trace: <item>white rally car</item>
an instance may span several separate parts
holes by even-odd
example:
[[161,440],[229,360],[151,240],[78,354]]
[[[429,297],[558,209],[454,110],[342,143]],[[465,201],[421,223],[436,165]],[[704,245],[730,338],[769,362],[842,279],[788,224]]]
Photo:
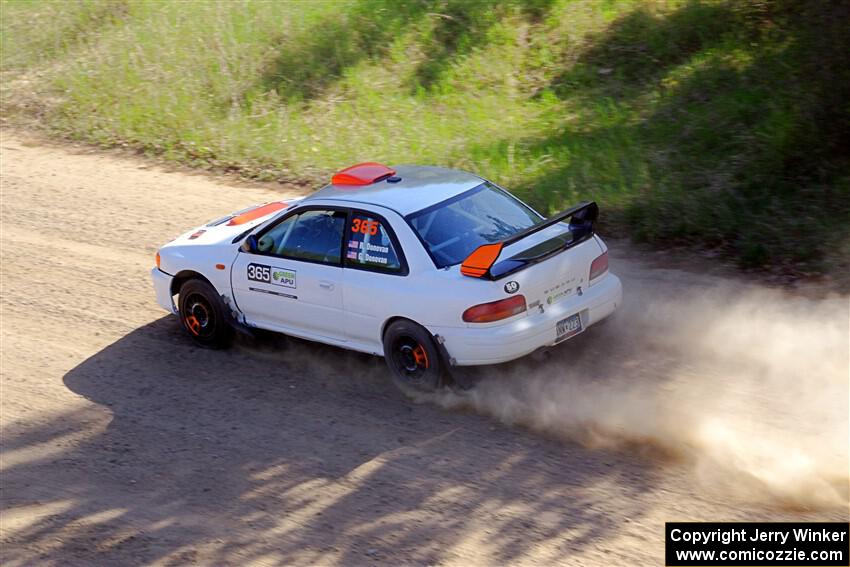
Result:
[[454,366],[493,364],[508,361],[571,338],[611,314],[623,300],[620,280],[608,270],[607,247],[592,229],[599,211],[595,202],[583,203],[547,219],[497,185],[470,173],[435,167],[413,166],[388,167],[375,163],[362,163],[337,172],[329,185],[303,199],[264,204],[220,218],[181,236],[160,249],[152,276],[158,304],[179,317],[188,333],[201,347],[225,347],[235,329],[261,328],[384,357],[395,378],[406,385],[431,391],[445,382]]

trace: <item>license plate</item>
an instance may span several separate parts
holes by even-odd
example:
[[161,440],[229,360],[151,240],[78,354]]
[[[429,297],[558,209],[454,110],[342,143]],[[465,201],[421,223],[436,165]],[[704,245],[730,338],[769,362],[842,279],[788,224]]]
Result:
[[581,332],[582,328],[580,314],[575,314],[558,322],[556,326],[557,333],[556,342],[559,342],[567,339]]

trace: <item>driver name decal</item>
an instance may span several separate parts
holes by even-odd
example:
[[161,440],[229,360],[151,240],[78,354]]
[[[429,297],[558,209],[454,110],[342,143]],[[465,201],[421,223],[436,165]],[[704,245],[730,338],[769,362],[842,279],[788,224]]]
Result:
[[[348,244],[347,259],[356,260],[361,263],[370,262],[387,265],[389,260],[386,256],[389,252],[389,246],[376,245],[363,241],[350,240]],[[379,254],[384,256],[377,256],[369,253]]]
[[291,288],[297,288],[296,271],[294,270],[259,264],[252,263],[247,266],[247,277],[249,280]]

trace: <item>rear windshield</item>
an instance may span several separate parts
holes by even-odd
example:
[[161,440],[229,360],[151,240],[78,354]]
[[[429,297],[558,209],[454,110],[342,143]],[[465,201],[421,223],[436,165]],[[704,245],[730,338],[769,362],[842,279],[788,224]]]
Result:
[[462,194],[407,216],[408,220],[423,242],[438,268],[459,264],[480,245],[502,240],[541,221],[541,216],[506,192],[486,182]]

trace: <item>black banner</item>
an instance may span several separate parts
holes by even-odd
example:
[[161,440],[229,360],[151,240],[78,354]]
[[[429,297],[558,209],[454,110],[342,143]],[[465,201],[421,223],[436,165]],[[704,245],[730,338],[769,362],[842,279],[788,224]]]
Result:
[[724,523],[715,522],[667,522],[665,526],[665,563],[668,567],[727,566],[738,566],[742,567],[803,566],[819,567],[850,566],[850,524],[835,522],[759,522]]

